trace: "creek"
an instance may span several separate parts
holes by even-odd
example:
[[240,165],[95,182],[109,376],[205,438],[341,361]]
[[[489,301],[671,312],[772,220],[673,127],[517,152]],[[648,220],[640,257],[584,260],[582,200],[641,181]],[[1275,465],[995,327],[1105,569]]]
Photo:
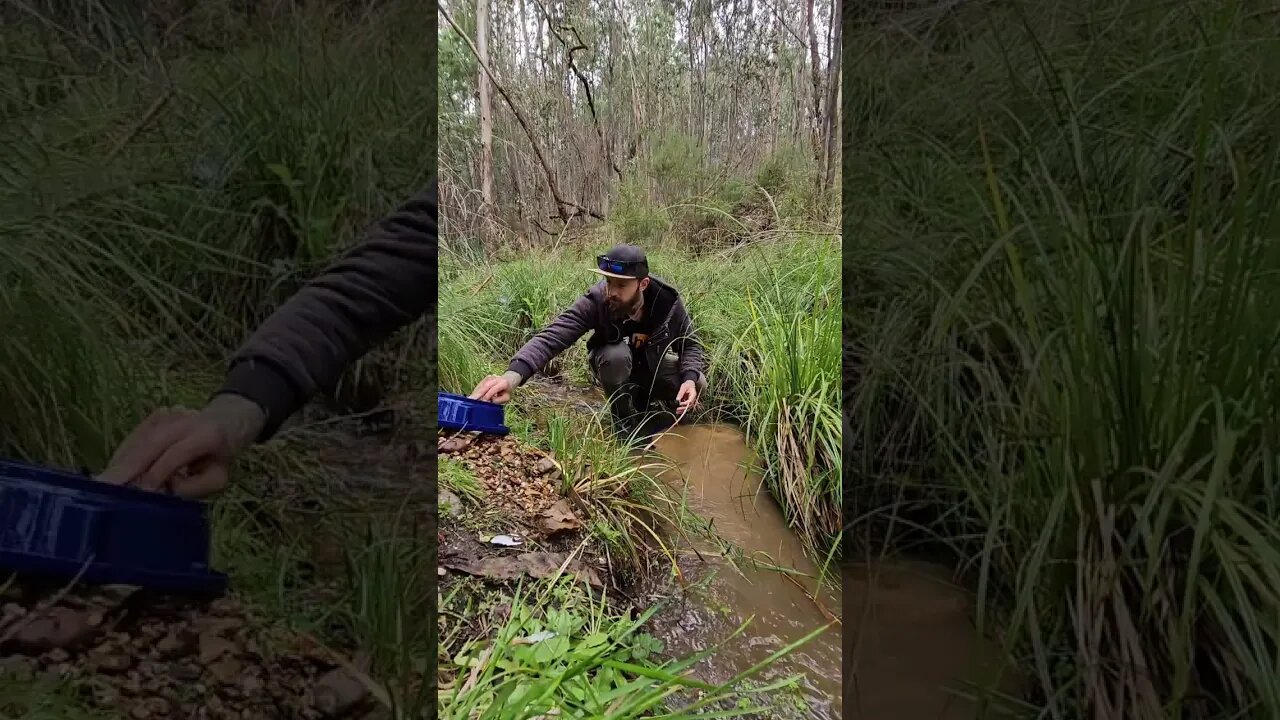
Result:
[[[763,482],[755,458],[742,432],[730,424],[681,424],[659,437],[651,453],[668,468],[660,477],[711,529],[720,541],[735,546],[745,558],[730,564],[718,544],[675,533],[687,591],[666,581],[642,591],[656,601],[676,595],[676,600],[654,617],[649,631],[665,643],[669,657],[683,657],[718,645],[722,648],[697,666],[695,676],[704,682],[724,682],[825,625],[832,626],[755,677],[766,682],[800,675],[795,695],[769,718],[800,720],[973,720],[979,716],[978,704],[967,696],[967,684],[998,658],[998,649],[977,632],[970,618],[970,594],[950,580],[951,572],[941,565],[887,557],[841,567],[841,589],[832,588],[829,581],[818,587],[818,569]],[[604,398],[597,389],[548,382],[540,388],[543,397],[563,409],[600,413]],[[726,638],[750,618],[746,630],[726,642]],[[790,580],[778,567],[792,569]],[[753,566],[751,557],[768,564]]]
[[[948,580],[950,573],[937,565],[892,559],[841,567],[842,591],[817,585],[818,570],[754,468],[752,453],[741,432],[729,425],[681,425],[659,438],[654,449],[673,467],[662,476],[721,539],[739,548],[746,558],[755,558],[776,567],[737,561],[735,570],[716,549],[700,542],[697,554],[714,573],[696,594],[656,617],[655,633],[677,657],[713,646],[750,618],[748,628],[700,666],[699,679],[721,683],[825,625],[830,627],[761,674],[769,681],[800,674],[797,694],[774,717],[832,720],[843,717],[871,720],[968,720],[977,716],[977,704],[961,694],[968,676],[996,658],[995,648],[979,636],[970,620],[968,593]],[[850,615],[832,623],[841,613],[843,599]],[[789,579],[777,566],[795,571]],[[842,664],[842,637],[847,663]]]

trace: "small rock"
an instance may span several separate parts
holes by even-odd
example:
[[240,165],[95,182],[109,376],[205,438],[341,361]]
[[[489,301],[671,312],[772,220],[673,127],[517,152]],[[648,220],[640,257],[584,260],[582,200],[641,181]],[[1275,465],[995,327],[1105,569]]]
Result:
[[234,598],[228,597],[221,597],[214,601],[210,606],[210,610],[214,613],[220,615],[229,615],[237,612],[240,608],[239,604]]
[[77,674],[76,668],[72,665],[68,663],[56,663],[48,666],[45,671],[45,676],[52,680],[63,680],[72,677]]
[[159,656],[166,659],[172,658],[182,654],[188,648],[189,644],[182,639],[176,632],[172,631],[159,641],[158,641],[155,647]]
[[193,682],[199,678],[201,674],[198,669],[189,665],[181,664],[174,664],[169,666],[168,675],[174,680],[181,683],[189,683]]
[[194,618],[192,625],[196,632],[202,634],[208,634],[224,636],[231,633],[244,625],[244,621],[235,617],[202,617]]
[[318,679],[313,690],[314,706],[325,718],[345,717],[349,711],[366,698],[369,689],[343,669],[336,669]]
[[92,692],[94,698],[99,705],[109,706],[116,704],[119,700],[120,693],[117,689],[106,683],[94,685]]
[[543,457],[538,462],[536,468],[537,475],[544,475],[558,469],[557,464],[553,458],[549,457]]
[[226,656],[213,665],[209,667],[209,671],[220,684],[227,685],[234,683],[240,677],[243,667],[242,663],[232,656]]
[[37,666],[36,660],[27,656],[16,655],[0,658],[0,677],[12,678],[21,681],[28,681],[34,677]]
[[441,487],[439,491],[438,507],[445,512],[452,518],[458,518],[462,513],[463,508],[461,502],[457,496],[449,490]]
[[251,696],[257,693],[262,689],[263,685],[262,681],[256,675],[248,674],[241,679],[241,689],[246,695]]
[[468,449],[472,444],[472,438],[468,436],[458,435],[448,438],[440,438],[438,445],[438,452],[443,453],[457,453]]
[[113,673],[119,673],[130,669],[133,665],[133,658],[126,653],[116,650],[110,651],[95,651],[90,658],[90,666],[98,671]]

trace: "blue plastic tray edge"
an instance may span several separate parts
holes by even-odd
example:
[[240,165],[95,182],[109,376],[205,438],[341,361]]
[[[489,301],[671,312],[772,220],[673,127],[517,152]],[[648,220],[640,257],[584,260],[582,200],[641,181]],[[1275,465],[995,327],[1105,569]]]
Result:
[[114,584],[129,585],[176,592],[222,594],[227,588],[229,583],[227,574],[209,568],[203,572],[195,571],[188,573],[159,573],[102,563],[90,563],[86,569],[82,563],[0,549],[0,564],[10,571],[35,575],[54,576],[70,579],[79,575],[82,581],[95,584]]
[[[8,571],[71,578],[79,575],[84,582],[132,585],[170,591],[221,594],[229,586],[228,576],[205,564],[203,572],[174,573],[154,572],[106,563],[92,563],[85,567],[83,563],[0,548],[0,562]],[[108,501],[133,502],[197,517],[203,522],[208,522],[208,505],[203,502],[125,486],[110,485],[81,473],[0,457],[0,480],[36,482],[51,485],[50,491],[84,492],[98,495]],[[25,476],[13,475],[10,470],[22,471]]]
[[500,436],[504,436],[510,433],[510,429],[505,424],[496,428],[473,426],[449,422],[438,422],[439,427],[442,429],[467,432],[480,432]]
[[466,404],[491,407],[506,410],[502,404],[486,401],[474,399],[442,391],[438,391],[438,397],[443,397]]
[[[150,505],[167,506],[176,510],[183,510],[188,512],[205,513],[207,506],[204,502],[146,490],[130,486],[116,485],[101,481],[80,473],[58,468],[45,467],[6,458],[0,456],[0,480],[9,479],[19,480],[32,479],[51,484],[73,491],[83,491],[104,496],[139,502]],[[25,478],[13,477],[5,472],[11,467],[34,474],[34,478]]]
[[[510,430],[508,426],[504,424],[497,426],[470,426],[448,421],[442,421],[438,420],[438,426],[442,429],[457,431],[481,432],[498,436],[504,436],[509,434]],[[498,403],[474,399],[438,390],[438,398],[444,398],[467,405],[496,408],[505,415],[505,407]]]

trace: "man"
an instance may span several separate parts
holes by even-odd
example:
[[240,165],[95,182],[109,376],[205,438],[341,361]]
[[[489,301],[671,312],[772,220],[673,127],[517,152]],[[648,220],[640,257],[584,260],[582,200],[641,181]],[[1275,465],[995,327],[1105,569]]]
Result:
[[587,343],[590,371],[609,398],[616,431],[624,435],[646,430],[638,423],[653,401],[673,417],[660,413],[653,420],[669,425],[694,407],[706,384],[704,355],[678,291],[657,276],[650,275],[646,254],[639,247],[622,244],[597,257],[594,272],[605,277],[518,351],[504,374],[485,377],[470,397],[506,404],[514,390],[589,331],[594,331]]
[[233,356],[224,384],[203,409],[159,409],[138,426],[122,444],[99,479],[199,499],[226,488],[231,460],[249,445],[270,439],[284,422],[320,389],[333,387],[346,368],[395,331],[417,319],[433,306],[437,295],[437,183],[433,178],[426,189],[377,224],[359,245],[279,307]]

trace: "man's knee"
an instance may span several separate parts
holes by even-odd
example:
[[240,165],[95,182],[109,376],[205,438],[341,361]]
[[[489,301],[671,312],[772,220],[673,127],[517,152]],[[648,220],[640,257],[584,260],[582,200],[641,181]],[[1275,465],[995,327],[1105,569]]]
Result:
[[624,343],[617,343],[603,346],[595,351],[592,360],[595,373],[600,383],[607,388],[613,388],[623,385],[629,381],[632,369],[632,360],[630,347]]

